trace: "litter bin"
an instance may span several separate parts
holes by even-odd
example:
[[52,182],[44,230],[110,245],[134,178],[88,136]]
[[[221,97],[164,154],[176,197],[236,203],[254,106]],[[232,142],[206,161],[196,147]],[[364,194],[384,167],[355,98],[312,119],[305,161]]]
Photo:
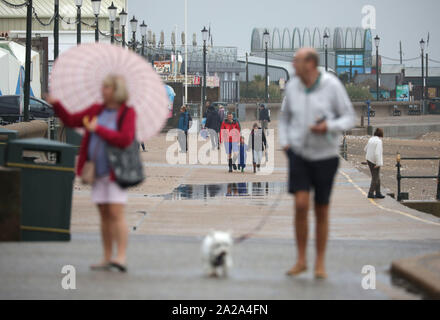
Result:
[[70,241],[70,223],[75,160],[76,148],[67,144],[40,138],[35,139],[19,139],[11,141],[8,145],[6,167],[21,168],[21,240],[26,241]]
[[18,132],[14,130],[4,129],[5,128],[0,128],[0,166],[4,166],[5,164],[6,158],[6,154],[7,146],[8,142],[18,137]]

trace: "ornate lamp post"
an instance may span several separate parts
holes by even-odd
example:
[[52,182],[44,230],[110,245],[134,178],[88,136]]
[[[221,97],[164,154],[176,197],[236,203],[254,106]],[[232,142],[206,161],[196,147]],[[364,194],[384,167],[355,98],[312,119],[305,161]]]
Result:
[[422,109],[424,114],[424,109],[425,101],[424,103],[425,97],[425,85],[424,66],[424,56],[425,46],[425,42],[422,38],[420,42],[421,56],[421,72],[422,90],[421,98],[422,104]]
[[122,47],[125,47],[126,43],[125,42],[125,29],[127,21],[127,17],[128,15],[123,8],[121,12],[119,13],[120,23],[122,30]]
[[202,35],[203,43],[203,79],[202,98],[202,105],[201,112],[205,106],[206,102],[206,79],[207,75],[206,62],[207,50],[206,43],[208,39],[208,31],[205,26],[201,31]]
[[325,70],[327,73],[328,69],[328,50],[329,36],[327,32],[326,31],[323,37],[324,39],[325,56]]
[[100,11],[101,0],[91,0],[93,10],[95,17],[95,42],[98,43],[99,41],[99,20],[98,18]]
[[377,99],[375,100],[379,101],[380,100],[379,83],[379,49],[380,39],[378,35],[375,36],[374,40],[376,48],[376,91]]
[[268,103],[269,101],[269,84],[268,65],[268,49],[270,38],[270,36],[268,30],[266,29],[263,35],[263,40],[265,48],[265,102]]
[[83,0],[75,0],[75,3],[77,7],[77,43],[78,45],[81,44],[81,8]]
[[134,15],[133,17],[130,21],[130,23],[132,34],[132,48],[136,53],[136,35],[138,20],[137,20]]
[[117,8],[116,6],[115,8],[113,1],[109,7],[108,7],[110,26],[111,24],[111,42],[113,45],[115,41],[114,28],[114,22],[116,18]]
[[145,46],[146,35],[147,33],[147,26],[144,21],[143,21],[141,25],[140,24],[140,28],[142,39],[142,43],[141,54],[143,58],[145,54],[144,50]]

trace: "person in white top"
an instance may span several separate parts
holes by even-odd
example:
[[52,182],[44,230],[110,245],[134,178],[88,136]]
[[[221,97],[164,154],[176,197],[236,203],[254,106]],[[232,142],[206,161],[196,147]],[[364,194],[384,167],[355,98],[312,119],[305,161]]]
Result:
[[375,132],[373,137],[369,139],[369,140],[365,148],[366,158],[372,177],[368,198],[375,199],[382,199],[386,198],[381,193],[380,169],[383,165],[383,144],[382,139],[384,134],[382,129],[378,128]]

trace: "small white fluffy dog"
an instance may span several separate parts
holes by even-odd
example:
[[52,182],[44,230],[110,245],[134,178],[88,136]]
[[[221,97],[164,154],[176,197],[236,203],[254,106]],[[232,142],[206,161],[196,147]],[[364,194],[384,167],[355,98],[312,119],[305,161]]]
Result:
[[233,240],[230,232],[212,231],[205,237],[203,241],[201,250],[205,271],[209,276],[213,277],[217,277],[221,276],[226,277],[228,273],[228,271],[232,266],[232,260],[231,253],[233,242]]

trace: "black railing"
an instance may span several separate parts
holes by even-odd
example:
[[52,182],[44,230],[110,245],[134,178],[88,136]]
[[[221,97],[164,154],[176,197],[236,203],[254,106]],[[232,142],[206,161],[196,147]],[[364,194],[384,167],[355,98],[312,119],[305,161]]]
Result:
[[401,173],[401,161],[405,160],[412,161],[420,160],[423,161],[433,161],[440,160],[440,157],[401,157],[400,152],[397,155],[397,165],[396,163],[397,171],[397,200],[400,201],[404,200],[408,200],[408,195],[401,192],[401,179],[437,179],[437,189],[436,200],[440,200],[440,162],[439,163],[439,168],[437,176],[403,176]]

